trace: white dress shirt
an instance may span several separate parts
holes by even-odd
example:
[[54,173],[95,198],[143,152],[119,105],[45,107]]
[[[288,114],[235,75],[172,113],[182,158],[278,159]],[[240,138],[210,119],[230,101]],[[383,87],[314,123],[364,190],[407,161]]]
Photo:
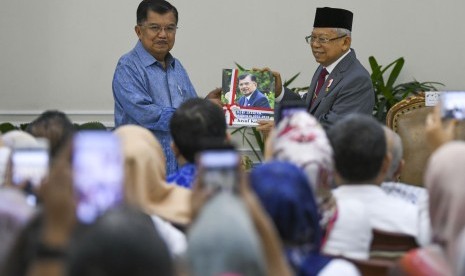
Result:
[[376,229],[392,232],[406,234],[414,236],[420,245],[424,245],[429,238],[428,226],[421,218],[421,213],[418,206],[406,202],[398,198],[390,196],[377,185],[343,185],[332,191],[336,199],[357,199],[364,203],[369,216],[372,227]]

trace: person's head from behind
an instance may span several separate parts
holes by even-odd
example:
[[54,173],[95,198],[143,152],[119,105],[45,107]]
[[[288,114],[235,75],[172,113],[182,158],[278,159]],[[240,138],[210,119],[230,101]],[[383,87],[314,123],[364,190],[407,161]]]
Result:
[[385,180],[389,182],[396,181],[399,177],[401,173],[404,164],[403,155],[403,148],[401,139],[399,135],[389,128],[385,126],[383,126],[386,136],[387,147],[387,151],[390,153],[392,158],[390,166],[386,175]]
[[136,33],[144,48],[154,57],[159,61],[164,61],[167,54],[174,46],[178,20],[178,12],[176,8],[168,2],[163,0],[143,0],[139,5],[137,11],[137,24],[135,28]]
[[429,212],[431,221],[432,237],[434,242],[443,248],[447,258],[453,259],[456,253],[457,243],[460,233],[465,226],[465,216],[463,215],[465,211],[465,171],[462,166],[465,162],[465,142],[461,141],[452,141],[443,145],[433,152],[429,159],[425,170],[424,179],[424,183],[429,195]]
[[26,131],[35,137],[40,137],[48,139],[50,144],[50,151],[52,158],[53,158],[62,146],[71,138],[75,131],[75,127],[74,126],[65,113],[55,110],[49,110],[44,112],[37,118],[27,126]]
[[68,260],[68,275],[72,276],[77,275],[109,276],[128,275],[173,275],[173,264],[167,248],[162,238],[158,235],[152,220],[146,215],[134,209],[129,209],[125,207],[109,211],[105,214],[87,229],[73,240],[69,253]]
[[224,143],[227,139],[227,133],[226,122],[224,118],[224,114],[221,108],[210,101],[206,99],[195,98],[186,101],[176,110],[170,122],[170,131],[173,138],[172,146],[175,153],[182,156],[187,162],[194,163],[196,154],[203,149],[208,141],[217,144]]
[[317,8],[313,28],[311,35],[306,37],[307,43],[309,43],[316,61],[326,68],[337,60],[350,49],[351,41],[351,34],[353,14],[348,10],[324,7],[326,8]]
[[265,270],[266,272],[263,248],[249,214],[248,210],[241,199],[232,193],[228,192],[219,192],[212,195],[204,205],[202,206],[198,215],[190,226],[188,234],[188,247],[186,257],[190,276],[216,276],[225,273],[236,273],[240,275],[266,275]]
[[327,133],[333,149],[336,172],[335,176],[338,184],[380,184],[384,179],[390,164],[390,155],[387,151],[386,138],[385,133],[381,125],[371,116],[360,114],[351,114],[339,121],[329,129]]
[[277,160],[288,161],[300,167],[306,174],[315,194],[319,197],[330,191],[333,171],[332,149],[330,143],[324,130],[318,122],[316,118],[304,111],[299,111],[283,119],[278,125],[273,135],[273,158]]
[[252,94],[257,88],[258,84],[257,83],[256,76],[252,74],[248,73],[247,73],[240,75],[238,78],[238,82],[239,88],[242,94],[247,97],[248,96]]
[[272,219],[279,234],[286,247],[297,246],[302,246],[315,252],[319,251],[321,239],[321,232],[319,224],[319,216],[318,209],[314,195],[306,177],[302,170],[290,163],[279,161],[271,161],[253,169],[250,175],[250,184],[258,197],[262,205]]

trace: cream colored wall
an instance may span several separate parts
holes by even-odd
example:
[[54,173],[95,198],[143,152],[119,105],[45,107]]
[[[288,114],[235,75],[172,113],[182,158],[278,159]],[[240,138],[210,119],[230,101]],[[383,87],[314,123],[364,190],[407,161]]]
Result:
[[[247,1],[243,0],[231,1],[212,0],[192,1],[172,0],[180,13],[179,29],[173,54],[181,60],[188,71],[199,94],[203,95],[212,89],[221,85],[221,69],[234,67],[235,61],[246,67],[267,66],[282,73],[285,79],[298,72],[302,73],[294,85],[303,86],[307,85],[316,66],[308,46],[304,41],[304,36],[310,33],[316,7],[327,6],[346,8],[354,12],[353,37],[353,46],[361,62],[368,67],[367,58],[372,54],[384,65],[401,56],[405,57],[406,64],[401,76],[402,80],[416,79],[422,81],[431,80],[443,82],[449,90],[464,90],[465,57],[462,13],[465,8],[465,2],[460,0],[388,1],[344,0],[324,1],[294,0],[288,1],[266,0]],[[1,0],[0,8],[0,121],[28,122],[44,110],[54,108],[68,112],[75,121],[99,120],[111,124],[113,108],[111,82],[114,68],[119,57],[132,48],[137,40],[133,30],[135,23],[135,12],[139,1],[89,0],[47,1]]]

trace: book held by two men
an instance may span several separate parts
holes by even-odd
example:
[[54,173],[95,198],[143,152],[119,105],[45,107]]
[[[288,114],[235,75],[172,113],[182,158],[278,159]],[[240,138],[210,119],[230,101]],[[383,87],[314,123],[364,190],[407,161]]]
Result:
[[275,81],[271,72],[261,72],[248,70],[232,69],[224,69],[222,77],[222,89],[223,93],[221,98],[226,119],[228,126],[254,126],[258,125],[257,121],[262,120],[273,120],[274,116],[275,92]]

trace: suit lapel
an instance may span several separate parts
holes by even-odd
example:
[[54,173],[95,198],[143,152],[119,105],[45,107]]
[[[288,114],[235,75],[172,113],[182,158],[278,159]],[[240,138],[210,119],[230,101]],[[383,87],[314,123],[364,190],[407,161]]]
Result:
[[248,104],[249,105],[253,105],[255,103],[257,96],[257,90],[255,90],[249,99]]
[[[321,89],[319,94],[312,106],[310,107],[309,112],[314,115],[314,112],[317,108],[324,97],[325,98],[332,91],[343,78],[343,74],[353,62],[356,58],[355,53],[352,48],[351,51],[347,56],[342,59],[327,78]],[[315,90],[317,81],[316,76],[318,76],[322,69],[321,65],[312,79],[311,87],[309,89]],[[331,84],[327,92],[326,89],[331,79],[332,79]],[[312,92],[311,95],[313,97],[314,92]],[[306,100],[309,100],[308,96]],[[309,101],[308,105],[311,103]]]
[[306,99],[306,104],[308,108],[309,110],[310,108],[311,99],[313,98],[317,83],[318,79],[318,77],[322,69],[322,66],[320,65],[312,78],[311,84],[309,86]]

